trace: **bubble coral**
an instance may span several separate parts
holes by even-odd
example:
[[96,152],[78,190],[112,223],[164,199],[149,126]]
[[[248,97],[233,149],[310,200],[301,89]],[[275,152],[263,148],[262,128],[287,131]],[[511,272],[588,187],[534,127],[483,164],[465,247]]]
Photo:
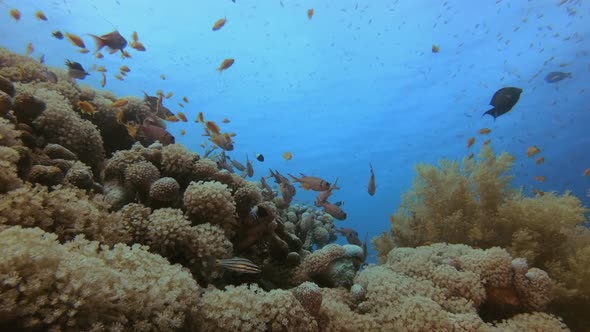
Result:
[[160,168],[162,176],[173,177],[181,184],[183,188],[187,186],[192,173],[194,163],[199,160],[199,155],[189,151],[183,146],[179,144],[170,144],[162,148],[161,166]]
[[89,122],[80,118],[76,113],[74,113],[71,106],[63,96],[54,91],[40,88],[31,93],[46,103],[46,109],[33,121],[33,125],[49,142],[60,144],[74,153],[83,162],[97,172],[99,164],[104,160],[104,154],[103,141],[97,128]]
[[87,166],[81,162],[77,161],[70,167],[65,176],[65,182],[81,189],[90,190],[94,184],[92,170]]
[[152,184],[150,188],[149,194],[150,198],[156,201],[163,202],[170,202],[176,200],[179,194],[180,187],[178,183],[174,178],[168,177],[164,177],[159,179]]
[[235,202],[227,185],[215,181],[209,182],[198,181],[200,182],[191,182],[184,192],[184,204],[189,217],[193,222],[198,224],[208,222],[222,228],[230,239],[234,234],[234,230],[237,224],[236,211]]
[[59,244],[56,235],[36,229],[23,229],[19,227],[11,227],[0,232],[0,245],[6,253],[0,256],[0,274],[2,278],[0,303],[3,329],[12,330],[147,330],[155,329],[164,331],[179,330],[190,324],[190,309],[195,306],[198,298],[198,287],[190,274],[179,265],[170,265],[166,259],[150,253],[140,245],[130,247],[118,243],[114,247],[102,246],[97,242],[90,242],[80,237],[66,244]]
[[283,290],[274,290],[266,292],[254,285],[243,285],[238,287],[228,286],[224,291],[218,290],[212,290],[204,293],[197,307],[195,318],[199,326],[205,331],[304,331],[309,332],[318,331],[318,324],[305,310],[301,304],[291,292]]
[[75,188],[57,187],[50,192],[45,186],[26,184],[20,188],[0,195],[0,225],[19,225],[25,227],[38,227],[44,230],[56,233],[61,241],[71,240],[78,234],[85,234],[87,238],[109,244],[129,241],[129,236],[118,221],[119,217],[115,214],[108,212],[108,206],[102,201],[100,195],[90,199],[85,191]]
[[18,177],[17,168],[17,163],[20,158],[19,153],[15,150],[11,148],[4,146],[0,146],[0,194],[19,188],[22,184],[22,180]]
[[160,173],[156,166],[154,166],[151,162],[145,161],[139,161],[129,165],[125,169],[124,174],[125,182],[131,185],[140,192],[145,193],[149,192],[152,185],[155,182],[160,178]]
[[54,186],[62,183],[64,179],[64,175],[61,169],[55,166],[33,165],[28,175],[27,180],[32,183],[38,183],[48,187]]

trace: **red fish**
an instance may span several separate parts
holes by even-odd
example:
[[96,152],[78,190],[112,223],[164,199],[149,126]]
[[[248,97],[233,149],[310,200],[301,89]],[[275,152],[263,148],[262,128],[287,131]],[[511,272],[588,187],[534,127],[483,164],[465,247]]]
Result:
[[175,137],[171,134],[165,129],[159,126],[153,125],[146,121],[139,127],[142,134],[146,137],[150,139],[156,141],[160,141],[164,145],[175,144]]
[[358,232],[350,228],[341,228],[336,230],[341,234],[346,237],[347,241],[349,244],[353,244],[358,246],[362,246],[362,244],[358,236]]
[[344,220],[347,218],[347,214],[338,206],[334,204],[328,203],[330,202],[326,202],[321,206],[323,207],[325,212],[329,214],[333,217],[339,220]]
[[375,177],[372,165],[370,164],[370,178],[368,184],[368,192],[370,196],[372,196],[374,195],[376,190]]
[[328,190],[320,192],[317,196],[315,202],[315,206],[320,207],[325,203],[332,193],[333,189],[340,189],[337,185],[338,178],[337,178],[332,186]]
[[330,183],[322,179],[317,177],[307,176],[300,172],[302,178],[297,178],[291,174],[287,174],[292,177],[294,182],[299,182],[302,188],[306,190],[323,191],[330,189]]

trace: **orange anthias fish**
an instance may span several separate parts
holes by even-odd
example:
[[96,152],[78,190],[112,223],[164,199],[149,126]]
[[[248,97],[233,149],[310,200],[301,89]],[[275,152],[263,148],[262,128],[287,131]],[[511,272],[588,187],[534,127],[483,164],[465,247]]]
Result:
[[65,35],[66,38],[74,45],[80,48],[86,48],[85,44],[81,37],[80,37],[77,35],[69,33],[66,32]]
[[132,34],[132,41],[134,42],[138,42],[138,33],[135,31],[133,31]]
[[488,138],[488,139],[483,142],[483,145],[488,145],[491,141],[492,140]]
[[544,176],[536,176],[535,179],[536,180],[539,182],[543,182],[547,180],[546,179]]
[[287,161],[292,159],[292,153],[290,152],[284,152],[282,155],[283,159],[287,160]]
[[483,128],[479,130],[478,133],[483,135],[488,134],[492,131],[488,128]]
[[26,51],[26,55],[30,55],[32,54],[34,50],[32,42],[30,42],[27,44]]
[[136,41],[132,41],[130,45],[130,47],[138,51],[146,51],[146,49],[144,45],[140,42]]
[[215,22],[212,28],[213,31],[216,31],[220,29],[224,26],[227,21],[227,19],[225,17],[220,19]]
[[314,14],[314,10],[315,9],[311,8],[307,10],[307,15],[308,19],[310,19],[311,20]]
[[95,40],[97,49],[96,49],[95,53],[101,49],[106,46],[112,51],[120,50],[122,51],[127,46],[127,42],[125,38],[116,30],[110,33],[100,36],[89,34]]
[[440,50],[439,46],[434,44],[433,44],[431,48],[432,53],[438,53]]
[[128,100],[126,99],[119,99],[115,101],[109,106],[113,108],[126,106],[128,104]]
[[187,118],[185,114],[182,112],[177,112],[176,116],[183,122],[187,122]]
[[220,73],[225,70],[232,66],[234,63],[234,59],[232,58],[226,58],[228,59],[224,59],[221,64],[217,69],[219,73]]
[[46,21],[48,20],[46,16],[42,11],[39,10],[35,12],[35,17],[40,20]]
[[288,174],[293,180],[295,182],[299,182],[302,188],[306,190],[310,189],[314,191],[324,191],[329,190],[331,186],[330,183],[320,178],[311,176],[307,176],[300,172],[301,178],[298,178],[290,174]]
[[532,157],[537,154],[541,152],[541,150],[537,147],[534,145],[527,149],[527,155],[529,158]]
[[204,120],[204,116],[202,112],[199,112],[196,120],[194,121],[198,123],[201,122],[199,123],[203,123],[205,122]]
[[216,145],[222,149],[226,151],[231,151],[234,149],[233,142],[230,137],[228,133],[223,133],[225,134],[212,134],[210,137],[211,142],[212,142]]
[[374,195],[376,190],[375,177],[372,165],[370,164],[370,176],[368,184],[368,192],[370,196],[372,196]]
[[475,143],[475,139],[474,137],[470,137],[467,142],[467,148],[469,148]]
[[544,163],[544,157],[538,157],[535,161],[536,164],[538,165]]
[[213,121],[206,121],[205,124],[207,129],[213,133],[215,135],[220,135],[220,129],[218,125]]
[[21,17],[21,14],[19,10],[15,8],[11,8],[9,14],[10,12],[10,16],[17,21],[19,21]]
[[89,115],[93,115],[97,112],[93,106],[93,105],[86,101],[80,101],[79,100],[78,105],[80,108],[81,112]]
[[590,168],[588,168],[584,170],[583,175],[584,176],[590,176]]

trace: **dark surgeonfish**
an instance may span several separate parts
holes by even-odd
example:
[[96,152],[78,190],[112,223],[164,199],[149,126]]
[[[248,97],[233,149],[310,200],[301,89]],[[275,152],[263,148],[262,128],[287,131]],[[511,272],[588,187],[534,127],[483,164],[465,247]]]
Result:
[[572,76],[573,75],[569,72],[561,72],[557,71],[555,72],[551,72],[545,77],[545,81],[549,83],[554,83],[558,82],[567,78],[571,78]]
[[504,87],[497,91],[493,96],[490,102],[490,105],[495,106],[483,114],[484,115],[488,114],[494,117],[494,121],[498,117],[510,111],[515,105],[518,101],[521,94],[523,90],[519,88],[515,87]]
[[74,79],[79,79],[81,80],[85,78],[85,77],[90,74],[84,69],[80,63],[71,61],[66,59],[65,64],[68,68],[68,76]]
[[97,36],[92,34],[89,35],[94,38],[97,48],[95,52],[96,53],[105,46],[110,49],[111,53],[115,52],[118,50],[123,50],[127,46],[127,42],[125,38],[116,30],[109,33],[101,36]]

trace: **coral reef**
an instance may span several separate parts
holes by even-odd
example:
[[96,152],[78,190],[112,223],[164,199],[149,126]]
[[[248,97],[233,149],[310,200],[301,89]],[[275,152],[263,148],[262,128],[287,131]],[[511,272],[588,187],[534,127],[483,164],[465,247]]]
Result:
[[373,243],[382,262],[393,245],[414,247],[439,242],[462,243],[481,248],[504,247],[514,256],[526,258],[529,265],[546,271],[555,282],[557,296],[551,310],[565,318],[570,326],[588,326],[590,320],[576,321],[585,316],[577,314],[581,303],[590,304],[590,289],[586,271],[590,270],[590,261],[580,255],[590,249],[590,229],[581,226],[585,221],[585,210],[579,199],[566,192],[562,195],[550,192],[532,197],[525,197],[523,193],[510,187],[510,170],[513,158],[505,153],[496,156],[489,145],[484,145],[477,159],[464,159],[462,164],[452,161],[440,161],[440,168],[421,164],[416,167],[417,175],[412,189],[403,196],[401,207],[395,214],[391,229],[391,237],[385,235],[374,239]]
[[[362,267],[366,252],[357,245],[335,245],[336,233],[332,216],[304,204],[290,204],[294,192],[285,181],[279,199],[267,184],[245,180],[227,165],[226,153],[204,158],[177,143],[164,146],[132,131],[148,116],[165,128],[149,104],[134,96],[120,97],[79,85],[62,70],[48,68],[33,60],[0,48],[0,244],[5,252],[0,259],[0,330],[171,331],[356,331],[507,330],[554,330],[566,327],[550,313],[558,313],[575,323],[587,304],[590,234],[579,227],[584,210],[573,196],[548,193],[542,198],[528,198],[510,188],[507,173],[511,160],[508,155],[495,156],[485,149],[478,161],[466,161],[463,168],[449,161],[443,171],[422,165],[414,191],[406,195],[391,234],[374,240],[382,265]],[[81,110],[80,101],[88,102],[97,111],[90,115]],[[464,242],[487,250],[432,242]],[[433,245],[414,249],[396,246]]]

